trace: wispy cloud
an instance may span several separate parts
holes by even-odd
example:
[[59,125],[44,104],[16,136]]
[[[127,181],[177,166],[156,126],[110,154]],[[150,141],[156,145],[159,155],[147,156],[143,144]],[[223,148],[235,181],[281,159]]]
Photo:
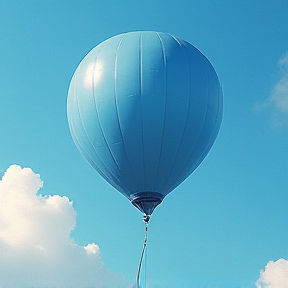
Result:
[[263,110],[267,108],[271,108],[271,113],[273,125],[278,126],[288,125],[288,52],[286,52],[281,58],[278,62],[279,71],[280,77],[279,81],[277,82],[272,90],[270,97],[266,99],[263,103],[257,104],[255,108],[259,111]]
[[100,248],[94,243],[89,244],[85,247],[78,246],[70,237],[70,233],[76,225],[76,213],[71,202],[67,197],[58,195],[50,196],[37,195],[38,190],[44,185],[39,175],[34,173],[30,168],[23,168],[13,165],[8,168],[0,182],[0,287],[6,288],[47,287],[45,288],[75,287],[79,288],[86,287],[124,287],[119,276],[111,272],[103,263],[101,259]]
[[267,265],[266,264],[265,269],[260,271],[260,276],[257,282],[255,283],[257,288],[287,288],[288,286],[288,261],[284,259],[280,259],[276,261],[269,261]]

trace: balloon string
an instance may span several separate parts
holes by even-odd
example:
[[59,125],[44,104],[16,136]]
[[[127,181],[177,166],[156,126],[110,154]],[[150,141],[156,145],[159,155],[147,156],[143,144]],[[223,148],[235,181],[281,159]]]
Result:
[[144,239],[142,251],[140,259],[137,273],[136,278],[136,288],[140,288],[140,274],[142,262],[145,251],[146,245],[147,245],[148,231],[148,221],[146,222],[145,220],[145,237]]
[[147,286],[147,260],[148,256],[147,258],[148,252],[148,247],[146,247],[145,253],[145,257],[144,262],[145,260],[144,265],[145,263],[144,270],[144,281],[145,279],[144,285],[145,285],[144,287],[146,288]]

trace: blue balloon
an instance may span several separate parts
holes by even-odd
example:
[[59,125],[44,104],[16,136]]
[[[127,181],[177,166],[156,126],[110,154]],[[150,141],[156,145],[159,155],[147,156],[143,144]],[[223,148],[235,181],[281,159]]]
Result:
[[74,142],[81,153],[100,175],[125,196],[141,211],[150,216],[156,206],[174,189],[194,171],[206,156],[213,144],[219,131],[223,113],[222,92],[215,70],[202,53],[190,44],[169,34],[150,31],[123,33],[101,43],[91,50],[81,62],[77,68],[70,83],[67,106],[69,126]]

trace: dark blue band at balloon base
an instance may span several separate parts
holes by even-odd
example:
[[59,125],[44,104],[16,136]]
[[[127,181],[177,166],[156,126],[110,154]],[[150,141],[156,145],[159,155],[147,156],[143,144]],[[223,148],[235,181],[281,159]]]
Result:
[[155,208],[161,203],[165,196],[159,193],[155,192],[151,192],[147,191],[148,192],[141,192],[129,195],[129,199],[134,206],[147,215],[151,215]]

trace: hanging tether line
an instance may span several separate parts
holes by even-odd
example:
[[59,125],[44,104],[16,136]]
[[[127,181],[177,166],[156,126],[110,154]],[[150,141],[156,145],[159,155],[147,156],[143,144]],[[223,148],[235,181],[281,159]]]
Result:
[[140,275],[141,269],[143,258],[145,252],[146,244],[147,246],[148,230],[148,223],[150,219],[150,216],[145,214],[143,216],[143,220],[145,223],[145,235],[144,239],[143,246],[141,254],[138,268],[136,278],[136,288],[140,288]]

